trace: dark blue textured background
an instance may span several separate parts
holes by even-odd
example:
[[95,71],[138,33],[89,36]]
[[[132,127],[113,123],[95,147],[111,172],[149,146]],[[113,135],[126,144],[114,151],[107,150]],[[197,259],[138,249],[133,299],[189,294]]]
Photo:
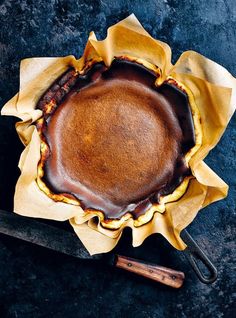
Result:
[[[126,232],[119,245],[119,250],[129,255],[155,262],[185,271],[186,281],[182,289],[174,290],[122,272],[57,254],[16,240],[0,236],[0,317],[6,318],[51,317],[131,317],[139,318],[190,317],[233,317],[233,307],[235,279],[233,248],[235,252],[235,237],[236,161],[235,157],[236,127],[234,116],[218,146],[209,155],[206,161],[230,186],[229,197],[203,210],[188,229],[215,263],[219,272],[219,279],[213,285],[207,286],[199,282],[181,252],[175,251],[163,239],[156,235],[149,237],[140,248],[133,249],[130,245],[130,232]],[[173,63],[183,51],[191,49],[201,53],[226,67],[232,74],[236,75],[236,0],[189,0],[178,1],[172,0],[160,1],[102,0],[86,1],[0,0],[0,107],[18,91],[20,60],[26,57],[45,56],[62,56],[73,54],[78,58],[82,53],[90,30],[94,30],[99,39],[105,38],[107,27],[124,18],[133,12],[151,35],[168,43],[173,49]],[[18,176],[17,164],[22,148],[14,130],[14,119],[1,117],[0,122],[0,208],[11,209],[15,183]],[[13,149],[8,146],[14,144]]]

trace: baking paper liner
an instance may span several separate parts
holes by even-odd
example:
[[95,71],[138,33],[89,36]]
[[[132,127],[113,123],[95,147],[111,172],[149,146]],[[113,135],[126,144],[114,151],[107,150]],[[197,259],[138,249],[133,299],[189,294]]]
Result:
[[[161,233],[175,248],[183,250],[186,246],[180,237],[180,232],[192,222],[199,210],[213,202],[223,198],[227,195],[228,185],[206,165],[203,160],[209,152],[219,141],[235,109],[236,103],[236,79],[223,67],[195,52],[189,51],[183,53],[175,65],[171,65],[171,50],[168,45],[151,37],[143,28],[133,14],[132,15],[108,29],[107,38],[102,41],[98,41],[94,33],[90,34],[83,56],[78,61],[72,56],[57,58],[33,58],[22,60],[20,67],[20,86],[19,91],[2,109],[2,115],[9,115],[18,117],[22,120],[16,124],[18,134],[25,147],[21,155],[19,163],[21,174],[16,185],[14,200],[14,211],[21,215],[62,221],[69,220],[80,240],[91,254],[107,252],[113,249],[118,242],[124,227],[132,227],[133,246],[139,246],[150,235],[154,233]],[[42,112],[36,108],[36,104],[42,95],[55,80],[71,66],[75,67],[79,72],[91,60],[103,61],[109,67],[114,57],[129,56],[136,59],[141,59],[157,67],[160,71],[160,75],[157,80],[157,85],[161,85],[169,75],[190,89],[200,113],[202,133],[202,144],[189,163],[193,176],[185,193],[178,201],[166,204],[166,210],[163,214],[156,212],[151,221],[139,227],[135,227],[132,219],[127,220],[119,230],[104,229],[95,215],[85,214],[81,207],[60,202],[55,202],[39,189],[36,182],[37,174],[37,167],[40,157],[40,138],[34,123],[42,116]]]

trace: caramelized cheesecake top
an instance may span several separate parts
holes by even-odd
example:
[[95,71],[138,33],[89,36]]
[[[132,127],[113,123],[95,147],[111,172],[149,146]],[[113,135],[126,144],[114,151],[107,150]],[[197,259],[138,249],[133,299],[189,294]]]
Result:
[[[94,64],[84,75],[71,76],[73,71],[69,70],[59,79],[52,86],[39,101],[38,106],[44,113],[43,137],[50,150],[44,160],[44,173],[43,180],[49,189],[56,194],[68,194],[78,200],[83,209],[97,210],[103,212],[106,219],[120,219],[125,213],[130,212],[135,219],[146,212],[153,203],[158,203],[160,196],[166,195],[174,191],[177,187],[190,172],[185,162],[184,156],[195,144],[193,121],[187,95],[173,83],[166,82],[159,87],[154,86],[158,75],[139,64],[124,60],[116,59],[108,69],[103,63]],[[46,112],[46,106],[53,99],[57,101],[56,107],[50,112]]]

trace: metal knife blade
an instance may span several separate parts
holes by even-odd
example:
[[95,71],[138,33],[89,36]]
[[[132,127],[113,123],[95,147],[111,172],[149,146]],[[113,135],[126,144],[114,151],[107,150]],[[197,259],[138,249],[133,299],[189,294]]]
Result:
[[95,256],[91,256],[84,247],[78,238],[74,233],[37,221],[32,218],[20,216],[14,213],[0,210],[0,233],[16,238],[44,247],[72,256],[83,259],[97,259],[101,258],[101,255]]

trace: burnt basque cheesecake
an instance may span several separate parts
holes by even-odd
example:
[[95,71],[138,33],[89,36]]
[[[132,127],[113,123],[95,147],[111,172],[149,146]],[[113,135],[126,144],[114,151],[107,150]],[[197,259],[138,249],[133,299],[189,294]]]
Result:
[[195,146],[195,134],[193,117],[188,95],[182,86],[169,77],[161,86],[157,87],[155,83],[159,75],[153,70],[139,63],[124,58],[114,60],[109,68],[102,62],[91,63],[81,73],[70,67],[61,77],[57,79],[38,101],[37,108],[43,111],[43,116],[36,124],[41,140],[41,157],[38,167],[38,175],[37,182],[41,190],[54,200],[79,205],[83,208],[84,212],[99,216],[103,226],[114,229],[118,228],[128,219],[133,217],[135,226],[140,226],[150,221],[156,211],[163,212],[165,208],[163,203],[179,199],[186,190],[191,173],[185,156]]

